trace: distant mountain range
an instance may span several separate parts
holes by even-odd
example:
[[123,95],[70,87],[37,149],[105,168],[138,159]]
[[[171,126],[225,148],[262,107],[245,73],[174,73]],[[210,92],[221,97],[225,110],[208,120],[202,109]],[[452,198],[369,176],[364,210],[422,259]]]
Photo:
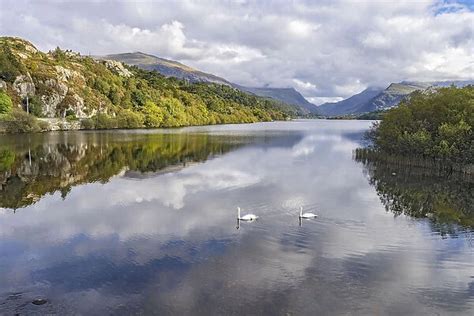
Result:
[[270,88],[266,87],[262,88],[250,87],[246,87],[237,85],[233,85],[238,89],[263,97],[267,97],[278,100],[291,105],[298,105],[305,115],[310,113],[315,114],[317,111],[317,106],[311,103],[304,98],[296,89],[292,88]]
[[115,54],[97,57],[103,59],[115,60],[147,70],[154,70],[167,77],[174,77],[187,80],[191,82],[202,82],[222,84],[230,86],[245,92],[260,96],[274,99],[297,108],[299,114],[317,114],[327,116],[333,116],[368,113],[369,112],[385,110],[398,105],[406,96],[415,91],[429,89],[432,87],[440,87],[453,85],[460,86],[464,86],[470,84],[474,84],[474,80],[466,81],[417,82],[403,81],[399,83],[391,83],[387,88],[379,87],[370,87],[359,93],[339,102],[327,103],[317,106],[308,101],[296,90],[292,88],[250,87],[242,86],[231,82],[221,77],[198,70],[178,62],[139,52],[130,53]]
[[326,103],[323,104],[318,107],[319,114],[320,113],[327,116],[341,115],[350,114],[354,113],[358,111],[358,107],[362,104],[366,104],[367,102],[375,97],[383,91],[383,88],[373,87],[369,87],[363,91],[344,100],[338,102]]
[[307,101],[298,91],[293,88],[271,88],[247,87],[236,84],[215,75],[203,72],[178,62],[139,52],[131,53],[115,54],[97,57],[101,59],[115,60],[147,70],[154,70],[165,76],[188,80],[191,82],[202,82],[223,84],[231,86],[245,92],[260,96],[274,99],[293,106],[297,108],[300,114],[316,114],[317,110],[317,106]]
[[430,82],[411,82],[405,81],[398,83],[392,83],[385,89],[377,87],[370,87],[361,92],[342,101],[331,103],[326,103],[318,106],[318,111],[321,115],[330,116],[354,114],[359,114],[377,111],[386,110],[398,105],[404,98],[415,91],[422,91],[433,88],[440,87],[444,87],[454,85],[460,87],[465,86],[470,84],[474,84],[474,80],[467,80],[465,81],[452,81]]

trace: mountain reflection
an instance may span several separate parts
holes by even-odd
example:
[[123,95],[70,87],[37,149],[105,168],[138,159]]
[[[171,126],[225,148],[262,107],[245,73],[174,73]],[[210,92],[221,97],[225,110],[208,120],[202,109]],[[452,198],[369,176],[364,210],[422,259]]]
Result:
[[418,218],[430,218],[434,230],[444,233],[454,234],[457,228],[451,224],[457,224],[467,227],[474,227],[474,180],[472,176],[454,173],[449,175],[444,172],[427,168],[415,167],[393,164],[389,164],[370,160],[356,155],[355,159],[364,164],[364,172],[369,178],[370,184],[374,186],[386,210],[398,215],[403,214]]
[[27,141],[12,142],[0,145],[0,207],[5,208],[17,209],[33,204],[47,194],[60,191],[64,199],[72,187],[80,184],[96,182],[107,183],[112,176],[123,173],[128,177],[147,177],[153,174],[162,174],[183,168],[190,164],[204,161],[214,156],[218,156],[255,140],[250,137],[235,137],[231,142],[227,136],[224,141],[222,137],[205,134],[156,134],[140,135],[124,140],[118,135],[112,136],[106,133],[85,133],[71,137],[66,134],[41,137],[37,136]]

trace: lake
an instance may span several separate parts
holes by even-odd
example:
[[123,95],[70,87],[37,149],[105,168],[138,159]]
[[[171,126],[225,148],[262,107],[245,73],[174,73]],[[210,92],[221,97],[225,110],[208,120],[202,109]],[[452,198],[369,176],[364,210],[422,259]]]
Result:
[[[408,315],[468,315],[474,312],[473,180],[432,175],[425,171],[370,164],[354,160],[353,149],[364,145],[363,134],[371,125],[370,121],[301,120],[295,121],[159,130],[71,132],[9,136],[0,136],[0,314],[165,315],[338,315],[345,314]],[[256,222],[240,222],[236,219],[238,206],[261,217]],[[316,219],[299,221],[299,207],[319,215]]]

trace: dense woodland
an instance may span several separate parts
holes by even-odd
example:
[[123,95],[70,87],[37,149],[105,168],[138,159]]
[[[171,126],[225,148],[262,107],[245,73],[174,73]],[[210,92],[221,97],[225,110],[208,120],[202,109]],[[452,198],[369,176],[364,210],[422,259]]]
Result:
[[[11,131],[34,131],[48,128],[34,119],[46,116],[66,118],[72,121],[81,118],[82,127],[87,129],[176,127],[180,126],[231,123],[244,123],[287,119],[297,114],[295,108],[274,100],[266,99],[242,92],[230,86],[214,84],[192,83],[181,80],[165,77],[156,72],[150,72],[127,66],[125,75],[105,62],[71,52],[58,49],[45,53],[38,51],[28,42],[15,38],[0,38],[0,78],[4,85],[0,89],[0,119],[6,122]],[[21,75],[25,83],[34,83],[34,92],[28,93],[29,107],[29,114],[25,112],[26,95],[19,93],[18,84]]]
[[398,106],[385,113],[382,121],[375,123],[368,136],[373,143],[373,148],[380,153],[408,157],[417,157],[439,161],[445,163],[450,163],[458,165],[474,165],[474,86],[467,86],[463,88],[450,87],[438,89],[430,92],[415,92]]

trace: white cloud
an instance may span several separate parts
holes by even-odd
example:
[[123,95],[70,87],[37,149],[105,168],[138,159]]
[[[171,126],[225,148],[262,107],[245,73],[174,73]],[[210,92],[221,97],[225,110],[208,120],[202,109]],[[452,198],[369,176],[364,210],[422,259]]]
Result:
[[304,21],[298,20],[294,20],[290,22],[289,21],[288,28],[291,34],[298,37],[305,38],[311,35],[312,32],[317,30],[319,27],[318,25],[314,25]]
[[311,83],[312,82],[307,82],[297,79],[293,79],[293,81],[297,88],[304,90],[313,90],[313,91],[317,90],[317,89],[316,85]]
[[341,97],[310,97],[309,96],[308,101],[314,104],[319,105],[329,102],[337,102],[343,100],[343,98]]
[[5,0],[0,11],[0,34],[22,36],[44,50],[59,46],[76,50],[83,53],[100,54],[130,51],[141,51],[179,60],[201,70],[214,73],[238,84],[283,87],[294,86],[311,100],[346,97],[371,85],[386,85],[391,82],[405,80],[473,79],[474,75],[474,11],[461,3],[438,1],[346,1],[248,2],[182,1],[178,2],[160,1],[154,2],[102,1],[74,2]]

